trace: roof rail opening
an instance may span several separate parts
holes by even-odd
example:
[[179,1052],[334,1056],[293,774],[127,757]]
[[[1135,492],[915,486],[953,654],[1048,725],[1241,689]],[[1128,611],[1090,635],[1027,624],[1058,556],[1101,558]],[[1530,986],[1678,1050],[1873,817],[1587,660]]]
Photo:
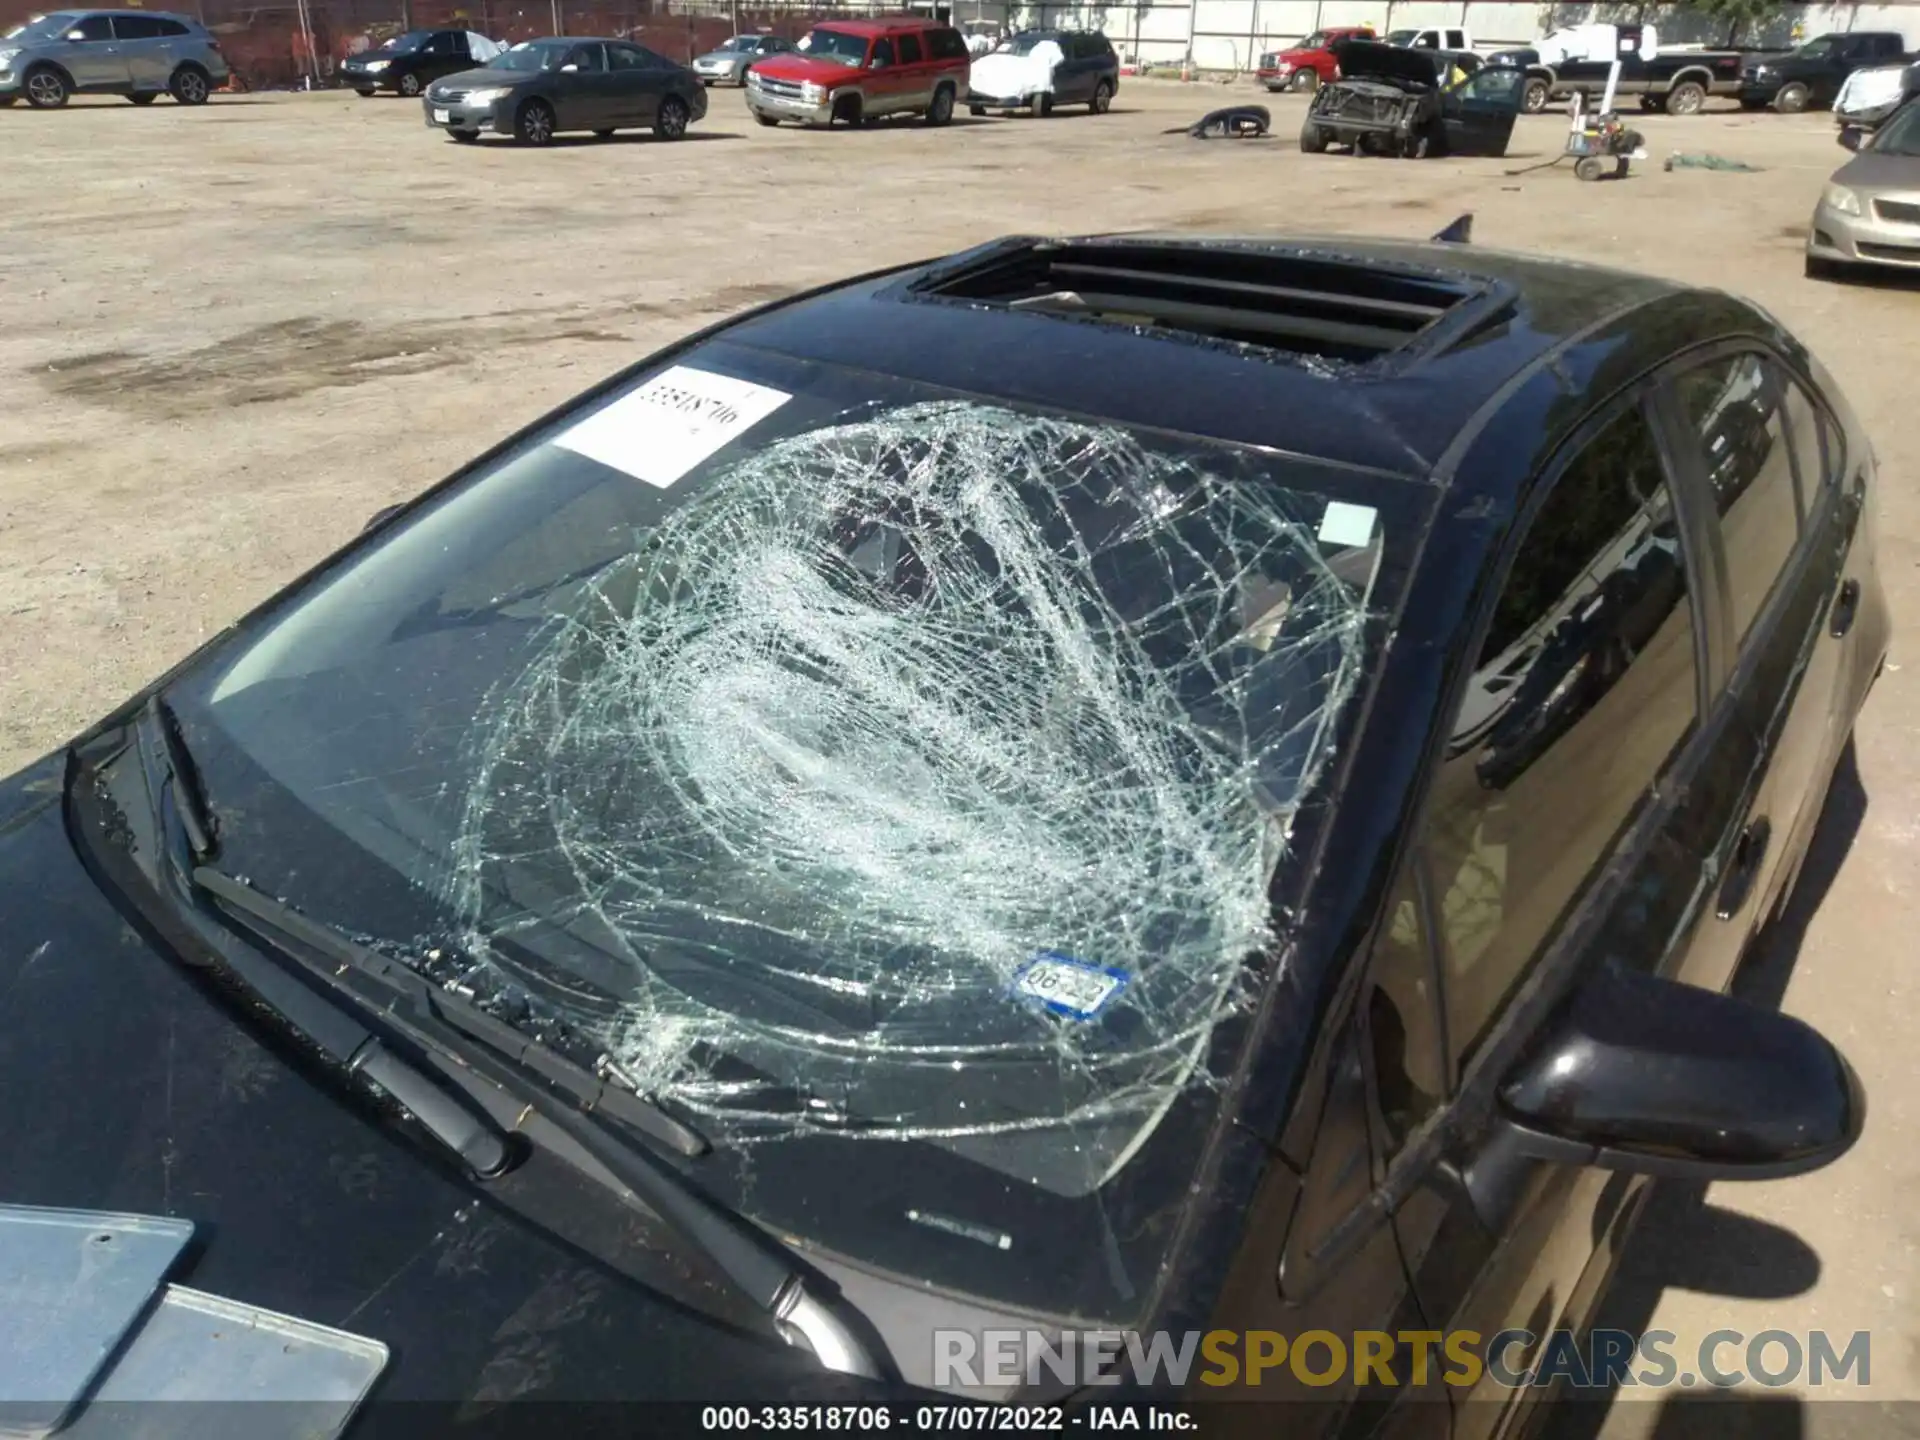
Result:
[[1288,354],[1364,363],[1403,351],[1464,305],[1496,288],[1476,279],[1347,261],[1274,246],[1209,244],[1118,237],[1078,241],[1022,241],[984,248],[924,277],[912,287],[916,293],[1223,340]]

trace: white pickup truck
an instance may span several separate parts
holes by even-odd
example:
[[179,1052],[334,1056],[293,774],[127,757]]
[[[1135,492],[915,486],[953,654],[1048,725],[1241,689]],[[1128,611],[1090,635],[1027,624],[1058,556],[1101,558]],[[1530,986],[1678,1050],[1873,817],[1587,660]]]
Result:
[[1392,30],[1384,38],[1383,43],[1404,48],[1416,48],[1457,52],[1471,52],[1474,48],[1471,33],[1467,29],[1458,27]]

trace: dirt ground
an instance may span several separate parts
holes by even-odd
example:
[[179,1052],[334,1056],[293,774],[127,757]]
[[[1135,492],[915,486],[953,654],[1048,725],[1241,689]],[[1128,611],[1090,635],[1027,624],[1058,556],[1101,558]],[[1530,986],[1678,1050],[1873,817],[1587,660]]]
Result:
[[[353,534],[366,517],[650,348],[764,298],[867,268],[933,255],[1011,232],[1144,228],[1327,231],[1423,236],[1470,209],[1479,242],[1636,268],[1747,293],[1796,329],[1829,364],[1868,423],[1883,460],[1881,559],[1899,626],[1920,618],[1920,429],[1912,405],[1920,288],[1818,285],[1801,277],[1801,238],[1824,179],[1844,159],[1826,115],[1647,117],[1654,159],[1625,183],[1577,184],[1567,166],[1511,174],[1559,153],[1565,118],[1523,119],[1509,159],[1410,163],[1297,153],[1300,100],[1274,100],[1276,139],[1200,142],[1167,131],[1230,99],[1266,99],[1248,87],[1126,81],[1114,111],[817,134],[754,127],[737,92],[714,91],[711,116],[678,146],[637,138],[526,151],[501,143],[459,148],[425,129],[415,103],[338,94],[220,97],[202,110],[88,100],[59,112],[0,111],[0,770],[51,748]],[[1912,1085],[1910,937],[1920,932],[1920,700],[1902,634],[1857,733],[1858,776],[1842,775],[1793,911],[1760,958],[1753,984],[1832,1035],[1862,1070],[1874,1106],[1866,1141],[1837,1167],[1799,1181],[1660,1195],[1629,1256],[1612,1320],[1673,1330],[1690,1343],[1714,1328],[1873,1331],[1871,1399],[1920,1399],[1919,1116]],[[1695,1392],[1670,1392],[1578,1423],[1638,1435]],[[1813,1405],[1798,1433],[1887,1433],[1864,1406]],[[1760,174],[1660,169],[1673,150],[1716,153],[1765,167]]]

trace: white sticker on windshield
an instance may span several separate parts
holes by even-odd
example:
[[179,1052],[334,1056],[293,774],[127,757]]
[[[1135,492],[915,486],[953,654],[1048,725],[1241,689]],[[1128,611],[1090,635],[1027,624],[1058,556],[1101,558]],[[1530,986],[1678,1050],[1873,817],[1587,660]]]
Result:
[[670,487],[695,466],[787,402],[791,395],[732,377],[676,365],[556,437],[554,443],[662,489]]
[[1097,965],[1054,951],[1043,951],[1016,971],[1012,987],[1015,996],[1038,1002],[1057,1014],[1081,1021],[1094,1019],[1127,984],[1129,976],[1119,968]]
[[1334,501],[1328,504],[1319,527],[1317,538],[1321,543],[1355,547],[1366,546],[1372,539],[1377,512],[1374,507]]

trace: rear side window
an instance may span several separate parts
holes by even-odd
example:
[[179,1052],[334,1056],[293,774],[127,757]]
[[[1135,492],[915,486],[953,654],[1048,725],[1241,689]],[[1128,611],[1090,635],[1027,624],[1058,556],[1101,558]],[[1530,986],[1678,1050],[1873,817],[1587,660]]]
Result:
[[188,34],[187,27],[175,21],[149,16],[117,16],[112,18],[115,35],[122,40],[141,40],[176,37]]
[[899,50],[899,62],[904,65],[921,64],[923,57],[921,41],[919,35],[909,34],[901,34],[898,40]]
[[1757,353],[1744,352],[1683,372],[1673,382],[1687,421],[1697,435],[1719,515],[1730,586],[1735,639],[1744,639],[1797,543],[1799,522],[1790,449],[1782,419],[1779,377],[1775,368]]
[[1616,846],[1618,836],[1693,728],[1698,709],[1693,620],[1678,524],[1650,425],[1637,404],[1597,430],[1562,469],[1521,537],[1437,776],[1421,850],[1430,890],[1451,1048],[1463,1060]]
[[928,31],[929,48],[933,58],[942,60],[968,57],[969,53],[966,42],[958,31],[948,28]]

